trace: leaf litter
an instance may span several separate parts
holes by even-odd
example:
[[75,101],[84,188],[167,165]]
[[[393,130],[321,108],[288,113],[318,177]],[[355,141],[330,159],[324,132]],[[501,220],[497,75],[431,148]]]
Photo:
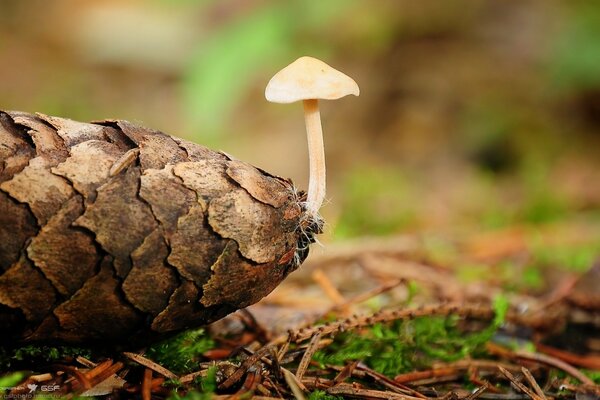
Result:
[[[38,396],[46,394],[40,388],[57,388],[53,395],[158,399],[252,398],[261,399],[461,399],[520,400],[576,399],[595,400],[600,398],[600,310],[597,305],[599,282],[594,285],[599,265],[592,265],[587,272],[577,273],[534,256],[541,250],[527,248],[521,236],[518,245],[504,246],[500,254],[493,250],[494,242],[482,236],[452,245],[461,250],[440,257],[419,238],[401,237],[369,242],[363,246],[343,244],[316,256],[261,302],[204,328],[188,330],[143,349],[116,350],[42,346],[3,350],[1,357],[6,395],[27,395],[35,383]],[[517,275],[503,276],[502,263],[508,263],[518,272],[525,252],[528,265],[539,270],[543,283],[529,286]],[[464,269],[477,269],[477,279],[465,278]]]

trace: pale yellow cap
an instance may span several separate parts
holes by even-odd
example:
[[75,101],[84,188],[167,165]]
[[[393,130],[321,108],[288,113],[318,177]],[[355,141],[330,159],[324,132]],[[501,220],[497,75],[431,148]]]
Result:
[[360,92],[358,85],[353,79],[323,62],[312,57],[305,56],[298,59],[277,73],[269,82],[265,91],[265,96],[268,101],[278,103],[290,103],[302,100],[315,99],[334,100],[352,94],[358,96]]

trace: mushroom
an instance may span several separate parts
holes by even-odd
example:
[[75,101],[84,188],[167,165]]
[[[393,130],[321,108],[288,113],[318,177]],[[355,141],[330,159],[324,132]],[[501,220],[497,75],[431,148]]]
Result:
[[278,103],[290,103],[303,100],[308,143],[309,159],[309,181],[306,205],[306,210],[309,215],[316,217],[325,197],[326,187],[326,171],[322,129],[319,110],[319,99],[334,100],[351,94],[359,96],[359,88],[356,82],[351,78],[321,61],[304,55],[277,73],[269,82],[265,91],[265,96],[268,101]]

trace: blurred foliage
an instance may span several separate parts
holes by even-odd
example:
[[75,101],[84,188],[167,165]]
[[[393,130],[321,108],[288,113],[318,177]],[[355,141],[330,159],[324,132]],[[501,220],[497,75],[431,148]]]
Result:
[[[326,41],[320,40],[314,32],[320,32],[336,21],[341,10],[355,9],[357,2],[353,0],[330,0],[326,2],[298,0],[291,0],[286,2],[272,3],[267,6],[257,6],[249,12],[215,29],[206,40],[199,43],[186,69],[183,84],[188,115],[194,126],[204,128],[204,137],[221,134],[225,123],[235,112],[235,107],[251,89],[257,77],[263,77],[261,72],[274,67],[283,67],[290,60],[306,53],[319,57],[327,58],[330,51]],[[306,38],[298,38],[298,32],[307,32]],[[312,35],[315,42],[308,44],[301,43],[310,40]],[[213,1],[204,4],[217,3]]]
[[600,238],[595,238],[589,242],[583,243],[570,243],[555,245],[550,245],[541,243],[534,241],[532,247],[533,257],[536,262],[536,266],[552,266],[576,272],[584,272],[588,270],[599,257],[600,242]]
[[600,7],[596,2],[580,1],[570,2],[570,7],[566,10],[568,17],[564,22],[564,28],[558,37],[553,50],[550,67],[553,74],[552,78],[562,89],[579,89],[600,88],[600,75],[599,71],[600,59],[600,43],[597,39],[600,35]]
[[273,60],[288,58],[289,19],[280,17],[288,15],[281,12],[282,6],[257,10],[251,15],[234,22],[217,32],[197,50],[189,65],[183,84],[185,89],[187,109],[194,123],[205,128],[204,135],[219,134],[223,124],[234,112],[234,107],[240,100],[241,96],[248,91],[257,73]]
[[[494,272],[493,277],[490,277],[490,270],[483,265],[479,264],[468,264],[460,265],[456,270],[458,278],[464,282],[474,283],[491,279],[501,282],[504,289],[509,292],[516,292],[520,293],[545,288],[545,282],[542,273],[543,268],[539,265],[529,265],[523,266],[510,261],[504,261],[492,267]],[[515,274],[517,270],[519,274],[519,279],[515,279]]]
[[513,225],[542,226],[580,218],[599,225],[600,181],[600,73],[600,4],[581,0],[569,2],[539,0],[511,3],[496,0],[488,2],[381,0],[375,8],[369,0],[247,0],[144,0],[75,2],[60,0],[41,7],[39,2],[3,1],[0,25],[0,107],[85,119],[124,118],[195,140],[251,161],[268,171],[300,181],[308,174],[303,148],[298,150],[296,138],[303,134],[301,108],[267,104],[262,93],[272,74],[297,57],[308,54],[319,57],[355,77],[361,87],[361,97],[324,105],[322,113],[327,146],[330,203],[322,210],[335,238],[439,229],[501,229]]
[[4,391],[6,389],[4,388],[9,388],[13,387],[22,382],[22,381],[25,376],[25,374],[21,372],[14,372],[7,375],[3,376],[0,377],[0,393]]
[[600,385],[600,371],[593,371],[589,370],[591,371],[584,371],[584,373],[598,385],[599,383]]
[[359,236],[367,232],[377,235],[388,235],[408,226],[415,221],[415,211],[411,206],[416,203],[416,199],[410,197],[410,183],[405,175],[394,169],[375,168],[367,166],[363,166],[350,173],[343,183],[344,193],[342,200],[342,213],[338,218],[339,222],[335,228],[335,235],[341,238]]

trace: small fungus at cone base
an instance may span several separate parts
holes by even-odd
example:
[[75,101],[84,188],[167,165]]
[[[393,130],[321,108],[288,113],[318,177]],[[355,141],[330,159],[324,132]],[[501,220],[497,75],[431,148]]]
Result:
[[324,200],[326,189],[326,174],[324,148],[318,100],[334,100],[351,94],[358,96],[360,91],[356,82],[351,78],[320,60],[304,55],[277,73],[269,82],[265,91],[265,96],[268,101],[278,103],[290,103],[302,100],[303,101],[309,153],[309,185],[307,197],[306,208],[309,215],[316,216]]

